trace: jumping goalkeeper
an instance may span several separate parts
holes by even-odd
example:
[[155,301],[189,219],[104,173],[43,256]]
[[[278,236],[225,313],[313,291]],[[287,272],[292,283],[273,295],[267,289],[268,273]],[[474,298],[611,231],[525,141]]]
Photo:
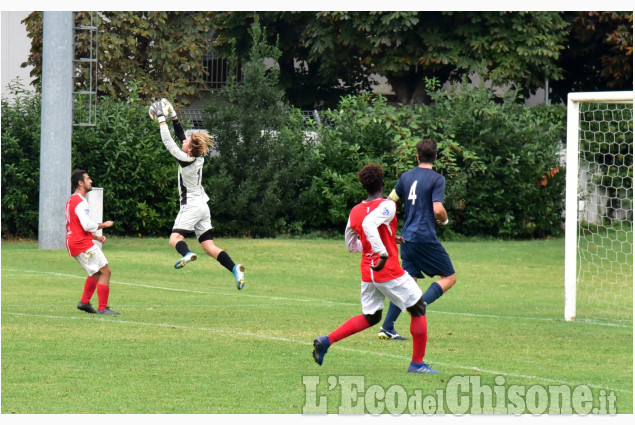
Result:
[[[183,128],[179,121],[175,110],[171,103],[165,99],[152,103],[149,109],[150,117],[159,123],[161,138],[165,147],[178,163],[178,182],[180,209],[175,221],[169,241],[171,247],[175,248],[182,257],[174,266],[178,270],[197,258],[197,254],[190,251],[188,246],[184,239],[188,234],[195,233],[201,246],[205,253],[214,258],[223,266],[233,273],[237,289],[241,290],[244,286],[244,265],[236,264],[226,252],[214,244],[210,210],[207,204],[209,199],[202,185],[202,171],[204,163],[204,156],[209,152],[211,145],[211,137],[203,132],[196,132],[187,137]],[[175,134],[183,144],[180,149],[171,136],[165,117],[171,118]]]

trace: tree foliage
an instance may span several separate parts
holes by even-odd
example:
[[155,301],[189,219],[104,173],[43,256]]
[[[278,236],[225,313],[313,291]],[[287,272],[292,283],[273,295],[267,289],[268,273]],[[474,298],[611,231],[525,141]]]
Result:
[[[231,80],[206,108],[206,126],[214,138],[216,155],[209,159],[209,177],[204,183],[209,194],[217,233],[239,236],[269,237],[284,233],[302,233],[306,228],[306,212],[311,209],[305,202],[302,192],[303,188],[310,184],[314,164],[311,160],[311,143],[305,143],[303,120],[299,111],[290,110],[283,102],[284,91],[279,87],[279,70],[277,66],[267,67],[266,59],[271,58],[276,62],[281,53],[277,46],[267,44],[260,24],[257,18],[250,26],[252,42],[248,55],[242,63],[242,82]],[[235,49],[231,62],[236,67],[237,57]]]
[[307,43],[311,48],[311,57],[322,56],[330,57],[332,51],[343,50],[359,58],[367,72],[385,76],[393,88],[400,102],[404,104],[416,104],[425,100],[425,77],[439,79],[442,83],[448,80],[460,80],[463,76],[475,73],[498,84],[516,83],[530,91],[543,84],[545,78],[557,79],[562,75],[556,64],[565,36],[565,23],[557,12],[321,12],[313,23],[309,25]]
[[[198,89],[203,86],[205,73],[203,57],[209,50],[210,12],[180,12],[144,11],[132,12],[98,12],[98,94],[127,98],[130,91],[136,91],[142,99],[165,96],[186,101],[198,93]],[[33,66],[31,73],[37,87],[41,85],[43,12],[33,12],[24,21],[28,36],[32,39],[31,51],[27,61],[22,66]],[[88,57],[90,33],[78,30],[75,57]],[[75,25],[88,25],[90,21],[90,12],[79,12],[75,14]],[[84,85],[85,72],[79,74],[74,82],[80,87]]]
[[[234,47],[239,58],[247,55],[251,45],[248,29],[256,16],[266,29],[265,38],[269,44],[277,43],[281,51],[278,63],[286,100],[300,108],[335,107],[342,96],[369,90],[374,76],[381,75],[387,78],[400,103],[411,105],[429,101],[425,88],[425,78],[437,78],[440,82],[459,81],[465,76],[475,73],[496,83],[515,83],[526,96],[549,80],[553,99],[563,100],[570,91],[632,90],[632,61],[633,39],[632,12],[498,12],[419,12],[415,11],[345,12],[274,11],[258,12],[101,12],[99,23],[99,92],[125,99],[129,91],[136,90],[143,99],[170,95],[186,105],[204,86],[205,67],[203,56],[214,49],[223,57],[229,57]],[[32,43],[30,56],[23,66],[32,65],[36,86],[40,83],[42,53],[42,12],[33,12],[24,21]],[[85,34],[78,32],[77,56],[83,55],[88,45]],[[87,24],[89,17],[87,12],[77,12],[76,24]],[[77,75],[76,82],[81,85],[83,76]]]
[[[562,75],[556,63],[564,44],[566,23],[558,12],[341,12],[258,12],[273,30],[270,36],[280,34],[284,61],[291,70],[296,62],[302,64],[295,73],[289,72],[284,76],[291,81],[300,82],[303,68],[309,71],[305,74],[321,84],[341,81],[340,88],[351,95],[368,88],[373,75],[385,76],[402,104],[416,104],[426,101],[425,78],[437,78],[442,84],[448,80],[460,80],[463,76],[476,73],[497,83],[515,83],[528,92],[544,84],[545,78],[558,79]],[[218,49],[228,45],[229,39],[244,39],[248,20],[253,14],[242,12],[226,12],[215,16],[215,42]]]
[[251,46],[251,39],[248,30],[256,18],[261,24],[265,32],[263,35],[269,44],[276,44],[282,49],[277,61],[280,69],[280,85],[285,91],[286,100],[296,107],[308,109],[320,106],[335,107],[341,96],[371,89],[366,73],[360,66],[358,59],[344,51],[338,50],[329,53],[335,57],[327,58],[315,55],[309,60],[310,50],[306,43],[306,26],[315,19],[315,12],[293,11],[239,12],[217,12],[212,15],[212,24],[214,28],[214,48],[221,56],[229,57],[234,49],[239,58],[247,55]]
[[566,12],[564,16],[568,23],[568,29],[569,35],[566,48],[561,55],[558,64],[563,70],[563,79],[551,83],[552,97],[557,100],[566,101],[567,93],[574,92],[607,91],[614,90],[633,90],[633,11],[614,12],[608,11],[599,12],[579,11],[577,12]]

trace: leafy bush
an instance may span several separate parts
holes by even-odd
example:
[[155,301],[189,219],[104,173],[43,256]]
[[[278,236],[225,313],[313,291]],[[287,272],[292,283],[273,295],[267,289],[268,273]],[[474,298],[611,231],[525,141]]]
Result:
[[39,197],[40,132],[41,104],[40,96],[28,91],[18,81],[9,85],[9,90],[14,99],[11,103],[3,96],[1,105],[2,117],[1,147],[2,159],[2,237],[8,236],[21,237],[35,237],[38,231]]
[[145,236],[169,235],[178,210],[177,164],[162,144],[157,124],[148,119],[147,106],[120,102],[110,98],[102,98],[97,109],[97,126],[75,128],[73,135],[72,154],[73,169],[86,169],[93,181],[93,187],[104,187],[104,219],[114,220],[115,225],[107,231],[110,234]]
[[[108,234],[144,236],[149,235],[168,235],[178,210],[178,199],[176,183],[176,165],[162,144],[157,125],[148,119],[146,107],[102,98],[97,108],[97,125],[93,127],[76,127],[73,132],[72,149],[72,169],[86,169],[92,179],[94,186],[104,188],[104,219],[114,220],[116,225],[109,229]],[[41,103],[39,95],[15,86],[13,90],[15,100],[10,103],[2,99],[2,237],[37,237],[39,206],[40,130]]]
[[[356,179],[360,167],[373,161],[384,167],[387,193],[401,173],[415,166],[415,144],[423,137],[433,137],[439,142],[439,155],[434,168],[447,177],[445,204],[453,224],[439,231],[442,238],[455,234],[518,238],[558,235],[561,231],[564,196],[564,172],[558,168],[565,126],[564,106],[529,108],[514,101],[514,94],[495,95],[490,89],[460,85],[450,90],[431,92],[434,104],[413,107],[389,105],[384,98],[365,95],[343,97],[337,109],[326,111],[326,125],[317,128],[317,142],[307,139],[306,125],[299,112],[283,106],[281,90],[273,82],[277,77],[277,68],[265,69],[262,57],[276,54],[257,43],[251,61],[243,66],[244,83],[231,85],[207,109],[206,124],[214,137],[216,154],[207,161],[203,183],[211,199],[212,219],[219,235],[266,237],[286,234],[342,233],[351,207],[367,196]],[[178,207],[175,162],[162,145],[157,126],[147,118],[147,107],[103,98],[98,105],[97,127],[74,128],[72,167],[87,169],[97,187],[104,187],[104,215],[117,223],[108,233],[124,235],[169,235]],[[15,102],[2,101],[2,236],[37,237],[38,213],[40,119],[40,97],[14,86]]]
[[303,233],[307,224],[305,215],[310,211],[301,190],[309,184],[315,165],[311,156],[312,144],[305,142],[304,124],[299,111],[289,110],[282,101],[284,91],[278,86],[279,72],[276,67],[266,68],[264,58],[273,58],[274,64],[281,53],[276,47],[266,45],[257,21],[251,27],[253,44],[248,61],[242,66],[243,80],[240,84],[231,81],[211,102],[206,109],[206,126],[214,138],[217,155],[209,159],[204,184],[209,197],[216,233],[238,236],[269,237],[284,233]]
[[470,87],[464,83],[446,91],[434,93],[435,105],[431,108],[433,120],[444,125],[444,132],[459,144],[470,150],[478,160],[478,172],[468,173],[459,188],[454,184],[448,192],[450,217],[454,218],[453,230],[466,236],[481,235],[509,238],[544,237],[561,234],[564,196],[564,173],[559,172],[561,154],[566,127],[565,110],[564,106],[541,106],[530,108],[517,102],[513,92],[496,95],[492,90],[482,87]]
[[396,179],[392,171],[395,161],[395,152],[390,129],[385,125],[387,112],[395,108],[388,106],[384,97],[372,97],[369,93],[358,96],[345,96],[340,102],[338,109],[325,111],[325,120],[330,124],[319,128],[319,142],[314,152],[319,168],[312,180],[311,187],[307,188],[306,196],[311,199],[312,208],[310,222],[319,230],[336,229],[342,231],[346,223],[351,208],[367,196],[357,178],[357,172],[365,165],[372,162],[381,165],[384,169],[387,189],[395,185]]
[[453,220],[452,227],[440,229],[440,234],[457,233],[470,236],[483,235],[509,238],[540,237],[560,234],[562,221],[564,173],[559,173],[559,154],[565,129],[565,110],[560,106],[530,108],[515,102],[514,92],[496,96],[492,90],[461,84],[449,90],[432,92],[433,104],[413,107],[388,105],[383,98],[366,95],[343,98],[338,109],[326,111],[326,119],[331,123],[320,130],[320,143],[317,149],[321,170],[314,178],[311,197],[316,207],[314,223],[340,228],[345,225],[349,209],[366,196],[356,179],[356,172],[365,164],[375,161],[384,167],[387,193],[401,173],[416,166],[416,143],[422,138],[435,138],[439,148],[435,169],[446,177],[446,209]]
[[338,109],[326,111],[325,120],[330,124],[320,129],[320,142],[316,149],[321,169],[313,180],[311,201],[315,207],[313,222],[332,229],[342,229],[346,223],[351,208],[367,196],[357,179],[357,172],[365,165],[371,162],[378,163],[383,167],[387,195],[402,173],[417,166],[415,146],[421,138],[433,138],[438,141],[439,159],[435,164],[435,169],[447,177],[447,193],[459,192],[465,184],[467,178],[480,170],[480,163],[473,153],[452,139],[452,135],[445,136],[443,122],[437,122],[430,106],[422,105],[415,107],[389,105],[383,97],[374,97],[370,93],[357,96],[348,96],[342,99]]

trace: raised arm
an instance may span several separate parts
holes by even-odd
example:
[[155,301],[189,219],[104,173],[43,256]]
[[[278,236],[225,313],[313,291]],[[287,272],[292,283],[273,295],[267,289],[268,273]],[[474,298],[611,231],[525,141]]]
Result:
[[173,124],[174,130],[177,137],[180,141],[181,143],[185,141],[186,137],[185,132],[179,120],[175,117],[172,122]]
[[173,157],[180,163],[192,163],[196,158],[190,156],[178,147],[171,135],[166,122],[166,113],[168,118],[175,118],[173,124],[175,128],[175,132],[181,141],[182,142],[186,140],[185,133],[182,127],[176,118],[176,113],[170,102],[165,99],[153,102],[149,109],[149,114],[151,118],[159,123],[160,132],[163,144]]
[[190,156],[183,151],[179,148],[174,140],[171,135],[168,126],[164,121],[159,124],[162,141],[164,145],[168,151],[177,161],[182,162],[188,163],[193,162],[196,158]]

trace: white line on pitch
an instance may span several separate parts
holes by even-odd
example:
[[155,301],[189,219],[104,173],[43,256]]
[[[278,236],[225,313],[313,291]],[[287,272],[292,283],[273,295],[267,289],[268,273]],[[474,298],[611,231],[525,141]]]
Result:
[[[546,317],[531,317],[521,316],[499,315],[477,313],[461,312],[442,311],[431,309],[430,313],[464,316],[469,317],[488,318],[510,320],[525,320],[536,321],[553,322],[557,319]],[[239,296],[244,297],[260,298],[270,300],[299,302],[306,303],[318,303],[336,305],[344,305],[359,306],[359,302],[353,302],[333,301],[321,299],[307,299],[275,296],[269,295],[259,295],[242,292]],[[207,291],[167,287],[127,282],[115,280],[110,282],[122,285],[188,293],[205,294],[211,294],[231,296],[237,295],[235,291],[230,292],[220,291]],[[575,322],[570,322],[572,326],[579,325],[594,325],[625,328],[633,328],[633,323],[618,323],[595,321],[579,321]],[[53,272],[48,272],[29,270],[5,269],[7,271],[75,278],[80,279],[85,279],[85,276]]]
[[[204,327],[194,327],[175,324],[143,322],[121,320],[110,317],[108,318],[99,318],[104,323],[116,323],[143,326],[184,329],[226,334],[292,343],[311,346],[314,343],[306,341],[242,331]],[[546,382],[561,385],[573,386],[586,385],[591,388],[632,394],[632,389],[605,387],[597,384],[581,383],[577,383],[530,375],[503,372],[484,369],[473,366],[467,366],[435,361],[430,364],[445,366],[452,368],[478,372],[486,374],[499,375],[509,377]],[[334,349],[361,354],[409,360],[410,357],[396,354],[370,351],[338,346],[333,347]],[[85,320],[95,320],[95,317],[73,317],[13,312],[2,312],[5,314],[17,316],[40,317],[54,319]]]

